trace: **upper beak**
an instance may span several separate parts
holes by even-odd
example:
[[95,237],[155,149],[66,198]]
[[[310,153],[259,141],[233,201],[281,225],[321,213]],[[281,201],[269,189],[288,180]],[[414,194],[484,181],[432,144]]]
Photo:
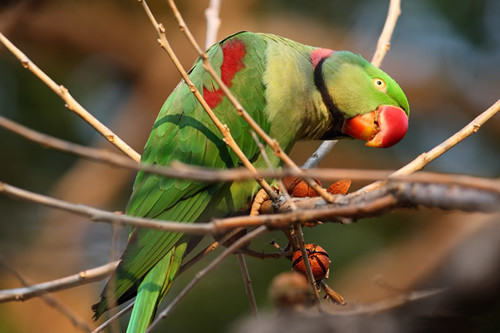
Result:
[[346,135],[366,141],[367,146],[384,148],[392,146],[401,140],[407,132],[408,126],[408,118],[405,112],[399,107],[388,105],[382,105],[377,108],[377,110],[348,119],[344,123],[342,131]]

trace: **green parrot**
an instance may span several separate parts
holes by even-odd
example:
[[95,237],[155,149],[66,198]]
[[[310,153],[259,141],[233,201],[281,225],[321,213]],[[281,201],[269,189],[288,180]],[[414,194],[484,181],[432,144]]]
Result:
[[[360,56],[347,51],[336,51],[304,45],[276,35],[259,33],[239,32],[213,45],[207,52],[210,61],[222,80],[262,129],[278,141],[285,152],[289,152],[296,140],[319,139],[358,138],[375,147],[387,147],[396,143],[405,135],[408,125],[409,105],[406,97],[399,85],[383,71],[375,67]],[[137,228],[131,232],[127,247],[113,276],[114,283],[106,285],[99,302],[93,306],[94,318],[98,319],[108,308],[107,296],[111,292],[119,305],[136,296],[127,332],[144,332],[153,319],[159,303],[169,290],[183,259],[199,238],[184,236],[180,233]],[[181,82],[166,100],[158,115],[142,155],[142,163],[167,166],[176,161],[192,165],[223,169],[241,167],[242,163],[224,142],[221,134],[184,82]],[[215,183],[165,178],[154,174],[139,172],[134,183],[133,191],[126,211],[127,215],[191,223],[236,214],[249,203],[259,187],[255,181]],[[198,59],[189,73],[191,79],[220,120],[228,126],[234,139],[256,168],[268,168],[250,132],[251,128],[238,114],[219,86],[203,68],[202,60]],[[267,151],[273,167],[279,167],[281,163],[268,146]]]

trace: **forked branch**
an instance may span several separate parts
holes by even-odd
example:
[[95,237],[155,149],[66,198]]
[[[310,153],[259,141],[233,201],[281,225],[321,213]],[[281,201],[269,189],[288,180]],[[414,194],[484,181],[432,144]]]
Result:
[[254,227],[262,225],[266,225],[271,228],[283,228],[298,222],[304,223],[308,221],[320,219],[329,219],[336,223],[336,218],[341,217],[357,218],[377,215],[385,211],[399,207],[415,207],[419,205],[431,208],[450,209],[473,211],[493,212],[500,210],[500,190],[491,190],[499,185],[499,180],[491,180],[493,186],[487,190],[464,186],[445,184],[435,184],[424,182],[407,182],[392,180],[388,184],[376,190],[361,194],[355,193],[344,196],[336,195],[337,203],[327,203],[320,198],[315,198],[303,200],[294,200],[294,204],[300,209],[296,211],[289,211],[287,204],[281,207],[281,214],[267,214],[256,216],[244,216],[219,219],[210,222],[189,224],[130,216],[106,211],[84,205],[71,203],[28,191],[0,182],[0,191],[10,196],[88,217],[92,221],[128,225],[166,231],[179,232],[190,234],[220,234],[239,227]]

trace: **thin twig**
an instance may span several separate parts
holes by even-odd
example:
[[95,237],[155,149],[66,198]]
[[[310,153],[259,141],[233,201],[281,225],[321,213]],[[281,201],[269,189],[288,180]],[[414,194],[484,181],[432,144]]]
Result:
[[[255,179],[256,175],[245,168],[229,169],[225,170],[204,168],[178,163],[174,163],[169,167],[154,165],[140,164],[124,156],[105,150],[87,147],[65,141],[30,129],[0,116],[0,126],[10,131],[45,147],[54,149],[111,165],[138,171],[156,174],[171,178],[196,180],[208,182],[229,182]],[[307,176],[322,180],[329,180],[348,179],[360,181],[378,180],[387,178],[395,172],[391,170],[371,170],[349,169],[323,168],[319,169],[308,169],[303,171]],[[419,172],[413,175],[403,176],[397,176],[397,179],[404,181],[412,181],[455,184],[474,187],[496,191],[499,187],[492,187],[491,180],[482,178],[452,174],[442,174],[426,172]],[[289,169],[274,170],[266,169],[258,169],[258,176],[266,178],[283,178],[289,176],[298,176],[301,174]]]
[[[477,132],[484,123],[485,123],[500,111],[500,98],[494,104],[475,118],[467,125],[453,135],[429,151],[421,154],[412,161],[390,175],[390,177],[396,177],[407,176],[415,172],[424,168],[428,164],[472,134]],[[357,191],[360,193],[370,191],[380,187],[385,183],[380,181],[367,186]]]
[[60,97],[65,102],[65,106],[70,110],[74,112],[90,125],[107,140],[114,145],[129,157],[136,161],[140,161],[140,154],[139,154],[108,128],[100,122],[73,98],[66,87],[59,85],[54,81],[35,64],[19,49],[13,44],[0,32],[0,42],[2,42],[12,54],[18,58],[24,68],[28,69]]
[[[35,297],[51,296],[44,294],[55,291],[72,288],[77,286],[94,282],[103,279],[115,271],[119,261],[115,261],[110,263],[103,265],[66,277],[35,285],[29,285],[24,288],[19,288],[7,290],[0,290],[0,302],[4,302],[13,300],[22,301]],[[215,241],[187,262],[182,264],[177,275],[179,276],[197,262],[216,249],[219,243]],[[128,311],[133,307],[134,301],[131,301],[127,306],[112,316],[98,327],[92,331],[92,333],[99,332]],[[223,241],[231,236],[230,233],[221,240]],[[81,279],[82,275],[86,278]]]
[[397,20],[401,13],[400,0],[391,0],[389,6],[386,20],[384,25],[383,30],[378,40],[377,47],[372,59],[371,62],[375,67],[380,67],[384,58],[386,54],[389,50],[391,45],[391,39]]
[[300,223],[294,224],[295,236],[298,241],[299,248],[305,265],[307,278],[312,287],[314,294],[316,300],[319,306],[319,291],[316,285],[315,279],[312,270],[309,259],[309,256],[305,247],[305,243],[304,238],[302,227]]
[[280,252],[276,253],[272,253],[260,252],[247,248],[243,248],[238,251],[248,256],[260,259],[270,259],[270,258],[274,259],[278,259],[289,256],[293,253],[289,252],[284,252],[280,253]]
[[250,306],[251,309],[255,317],[258,317],[258,310],[256,301],[255,296],[252,285],[252,282],[248,268],[244,255],[240,253],[236,254],[236,255],[238,259],[243,280],[245,288],[246,293],[249,300]]
[[[91,330],[89,326],[75,314],[66,306],[59,301],[58,299],[51,295],[41,295],[41,299],[49,306],[53,308],[59,312],[64,316],[69,319],[74,326],[79,329],[86,332],[90,332]],[[29,286],[31,283],[31,281],[5,262],[1,256],[0,259],[0,264],[2,265],[15,276],[20,283],[25,287]]]
[[[108,288],[105,289],[106,293],[106,298],[108,303],[109,313],[111,317],[117,314],[117,301],[114,293],[116,282],[115,278],[108,281]],[[111,224],[112,231],[111,236],[110,257],[110,261],[114,261],[118,259],[118,240],[120,227],[121,226],[115,223]],[[120,333],[120,328],[119,323],[116,321],[111,321],[111,333]]]
[[158,316],[151,324],[146,332],[151,332],[158,323],[165,318],[186,294],[204,277],[211,271],[215,268],[228,256],[232,253],[237,250],[251,240],[264,233],[267,231],[267,227],[263,226],[260,226],[239,239],[230,246],[201,271],[199,271],[196,275],[189,283],[176,297]]
[[100,325],[94,329],[91,333],[96,333],[100,332],[106,328],[106,327],[114,322],[118,319],[123,315],[130,311],[133,307],[134,303],[134,301],[132,301],[119,311],[113,315]]
[[[297,244],[302,253],[303,258],[308,258],[305,247],[305,243],[303,234],[300,222],[293,225],[294,230],[294,234],[298,244]],[[304,260],[305,264],[306,271],[306,275],[307,279],[310,284],[313,291],[316,302],[319,304],[319,293],[315,281],[311,266],[309,260]],[[285,202],[289,204],[292,211],[297,211],[297,207],[291,198],[282,180],[279,180],[278,186],[279,184],[280,191],[283,195],[286,201]],[[252,131],[251,133],[254,140],[258,146],[264,159],[268,165],[267,164],[268,168],[272,168],[268,157],[262,144],[259,140],[256,134]],[[289,235],[288,230],[285,234]]]
[[[69,276],[38,284],[28,286],[24,288],[19,288],[4,290],[0,290],[0,302],[15,301],[22,301],[51,292],[72,288],[76,286],[82,285],[94,282],[105,278],[112,273],[113,273],[120,261],[115,261],[110,263],[89,269]],[[179,276],[197,262],[217,248],[220,242],[214,242],[180,267],[177,275]],[[233,236],[239,229],[235,229],[222,237],[220,243],[223,243]]]
[[192,257],[189,261],[183,263],[181,267],[180,266],[179,271],[177,275],[179,275],[186,270],[210,253],[217,249],[221,243],[218,241],[214,241],[198,253]]
[[221,23],[219,18],[220,4],[221,0],[210,0],[209,7],[205,10],[205,14],[207,23],[207,28],[205,44],[205,49],[207,49],[217,41],[217,33]]
[[7,184],[0,181],[0,191],[12,196],[25,200],[35,202],[47,206],[67,211],[88,217],[92,222],[101,222],[123,224],[138,227],[146,227],[159,230],[181,232],[185,232],[202,234],[206,234],[210,231],[207,224],[187,224],[170,221],[165,221],[136,217],[114,213],[79,204],[72,204],[68,202],[21,189]]
[[481,126],[500,111],[500,98],[494,104],[475,118],[462,129],[428,152],[421,154],[414,160],[392,174],[391,176],[397,176],[408,175],[416,171],[420,170],[426,165],[447,151],[472,134],[477,132]]
[[304,169],[308,169],[317,167],[323,158],[331,151],[338,141],[339,140],[326,140],[321,143],[321,144],[317,149],[308,159],[304,164],[302,167]]
[[[224,136],[224,141],[235,153],[245,167],[255,174],[257,174],[257,171],[233,138],[228,127],[220,121],[191,80],[176,55],[166,37],[164,26],[157,21],[150,9],[145,0],[141,0],[142,5],[147,15],[155,29],[158,35],[158,42],[163,50],[167,52],[168,55],[180,73],[185,82],[195,97],[200,103],[220,132]],[[272,199],[277,199],[277,195],[263,178],[259,177],[258,176],[257,181],[262,188],[269,194]]]
[[70,288],[95,281],[98,281],[110,275],[116,268],[119,262],[118,260],[101,266],[83,271],[69,276],[54,280],[22,288],[9,289],[0,291],[0,302],[13,301],[23,301],[47,293]]
[[352,316],[366,314],[373,314],[379,312],[388,310],[410,302],[434,296],[444,292],[446,290],[441,288],[442,289],[433,289],[417,291],[413,291],[408,293],[402,293],[398,295],[375,302],[367,304],[354,304],[350,306],[341,307],[335,306],[323,307],[324,311],[329,315],[338,316]]

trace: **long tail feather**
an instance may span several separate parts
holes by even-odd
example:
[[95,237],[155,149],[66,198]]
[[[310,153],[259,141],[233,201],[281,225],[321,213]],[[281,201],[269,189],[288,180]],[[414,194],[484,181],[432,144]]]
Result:
[[181,263],[186,247],[186,243],[181,243],[172,248],[164,258],[158,262],[155,266],[145,277],[143,281],[139,286],[133,309],[127,330],[127,333],[141,333],[145,332],[155,315],[158,305],[170,288],[173,280]]

